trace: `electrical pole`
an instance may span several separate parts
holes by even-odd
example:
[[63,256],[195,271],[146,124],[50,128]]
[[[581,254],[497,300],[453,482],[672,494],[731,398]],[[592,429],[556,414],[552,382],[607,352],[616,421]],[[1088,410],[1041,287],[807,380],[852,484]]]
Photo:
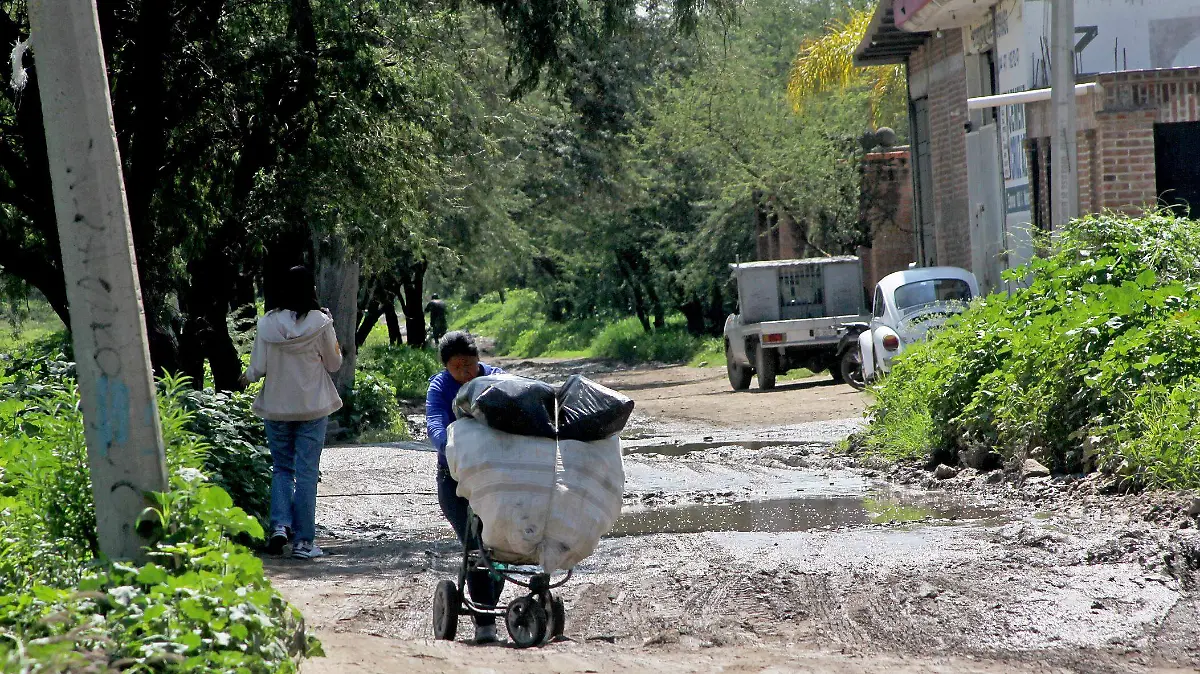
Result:
[[144,543],[136,533],[136,520],[146,506],[145,492],[167,490],[164,450],[148,350],[143,311],[95,0],[28,0],[31,31],[67,293],[101,552],[112,559],[139,558]]
[[1077,127],[1074,66],[1075,62],[1074,41],[1074,0],[1053,0],[1054,6],[1052,33],[1052,97],[1054,136],[1051,153],[1052,223],[1056,230],[1078,216],[1079,197],[1077,157]]

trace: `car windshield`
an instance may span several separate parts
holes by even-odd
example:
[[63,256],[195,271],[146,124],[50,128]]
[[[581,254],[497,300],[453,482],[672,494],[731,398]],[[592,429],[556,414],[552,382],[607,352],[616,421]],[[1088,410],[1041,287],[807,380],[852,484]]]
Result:
[[910,313],[923,306],[937,302],[961,302],[965,303],[971,301],[971,293],[969,285],[964,280],[958,279],[943,278],[914,282],[898,287],[894,293],[895,301],[898,311],[902,314]]

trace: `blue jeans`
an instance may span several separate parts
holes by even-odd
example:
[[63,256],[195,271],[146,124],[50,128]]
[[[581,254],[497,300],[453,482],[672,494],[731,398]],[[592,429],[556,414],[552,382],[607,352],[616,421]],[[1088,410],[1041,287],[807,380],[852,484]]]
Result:
[[267,441],[272,457],[273,466],[270,514],[272,528],[282,525],[293,530],[293,540],[313,542],[315,535],[315,515],[317,484],[320,458],[326,435],[327,417],[309,421],[265,421]]

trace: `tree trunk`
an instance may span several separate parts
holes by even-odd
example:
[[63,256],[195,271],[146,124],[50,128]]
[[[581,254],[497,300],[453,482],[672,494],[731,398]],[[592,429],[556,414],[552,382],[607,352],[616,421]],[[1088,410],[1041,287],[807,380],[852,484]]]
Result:
[[697,335],[705,334],[705,323],[704,308],[701,302],[697,299],[693,299],[680,307],[680,308],[685,317],[687,326],[687,330],[690,334]]
[[334,321],[334,327],[344,355],[343,366],[332,376],[342,397],[353,388],[357,356],[356,327],[358,311],[359,263],[349,258],[344,242],[334,236],[332,241],[317,246],[317,271],[316,276],[318,296],[323,306],[329,309]]
[[376,297],[369,299],[369,305],[358,327],[355,341],[357,346],[361,347],[369,336],[378,322],[380,317],[384,314],[384,308]]
[[619,252],[617,255],[618,266],[626,280],[626,284],[630,290],[636,314],[645,332],[652,332],[652,326],[648,316],[644,300],[640,288],[628,262]]
[[409,276],[404,280],[403,287],[404,298],[401,305],[405,315],[409,347],[423,348],[427,338],[423,301],[423,283],[424,273],[427,267],[426,261],[415,265]]
[[395,299],[389,294],[385,293],[385,299],[383,305],[384,316],[387,324],[389,339],[389,344],[394,346],[402,343],[403,338],[395,308]]
[[657,293],[651,284],[647,284],[647,294],[649,298],[652,310],[654,320],[653,325],[656,330],[665,328],[665,310],[659,298]]

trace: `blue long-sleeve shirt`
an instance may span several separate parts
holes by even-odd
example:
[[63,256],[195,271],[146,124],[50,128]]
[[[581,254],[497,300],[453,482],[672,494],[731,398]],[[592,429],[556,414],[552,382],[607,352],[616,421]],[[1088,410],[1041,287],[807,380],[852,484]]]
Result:
[[[430,378],[426,404],[426,414],[427,430],[430,441],[437,450],[439,466],[446,466],[445,452],[447,441],[447,429],[456,419],[453,409],[453,402],[462,385],[455,380],[446,369]],[[504,373],[501,368],[494,367],[480,362],[480,376]]]

